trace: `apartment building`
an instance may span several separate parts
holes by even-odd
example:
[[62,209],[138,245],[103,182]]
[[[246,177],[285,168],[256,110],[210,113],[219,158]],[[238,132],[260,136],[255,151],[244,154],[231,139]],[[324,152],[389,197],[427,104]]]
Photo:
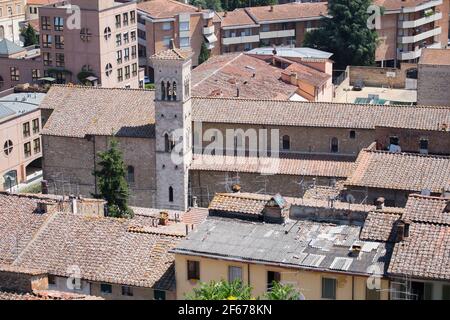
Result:
[[171,39],[173,39],[176,47],[186,50],[191,50],[194,54],[192,60],[193,66],[198,65],[198,58],[202,43],[205,43],[208,49],[214,54],[220,54],[220,50],[218,42],[219,30],[214,23],[215,12],[208,10],[202,10],[196,7],[174,0],[154,0],[150,1],[141,2],[137,5],[138,11],[138,37],[140,65],[149,68],[151,76],[152,71],[151,67],[148,63],[147,58],[156,53],[169,49]]
[[41,93],[13,93],[0,98],[0,135],[1,139],[0,144],[1,148],[0,159],[0,190],[14,191],[17,185],[26,181],[28,177],[40,170],[42,153],[40,133],[42,128],[41,121],[41,114],[39,109],[39,105],[45,95]]
[[20,44],[20,23],[25,20],[25,0],[0,0],[0,40],[4,38],[9,40],[17,44]]
[[0,40],[0,91],[16,86],[17,84],[30,83],[37,83],[38,79],[42,76],[42,62],[40,56],[40,50],[34,46],[26,48],[21,47],[6,39]]
[[49,5],[52,4],[57,3],[61,0],[26,0],[26,6],[25,13],[26,19],[27,21],[32,20],[37,20],[39,17],[39,9],[43,6]]
[[[57,83],[79,83],[109,87],[137,88],[143,83],[140,83],[137,47],[137,28],[136,3],[122,3],[111,0],[73,0],[69,2],[64,1],[42,7],[39,11],[41,47],[44,76],[55,78]],[[81,17],[78,25],[77,16]],[[80,13],[76,14],[79,7]]]
[[383,66],[394,66],[402,62],[416,62],[420,56],[423,48],[446,48],[449,40],[449,12],[450,2],[447,0],[436,0],[426,1],[422,0],[408,1],[380,0],[375,0],[375,4],[382,6],[385,12],[381,18],[381,28],[379,31],[380,42],[376,52],[376,61]]

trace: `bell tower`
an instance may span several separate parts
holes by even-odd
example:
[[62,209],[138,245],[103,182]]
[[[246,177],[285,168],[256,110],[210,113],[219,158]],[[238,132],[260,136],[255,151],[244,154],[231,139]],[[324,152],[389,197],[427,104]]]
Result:
[[192,124],[191,115],[191,61],[192,53],[172,47],[173,48],[153,55],[150,60],[154,70],[155,88],[155,130],[156,140],[155,144],[156,164],[156,207],[161,209],[186,210],[188,206],[188,185],[189,175],[188,171],[192,158],[191,128]]

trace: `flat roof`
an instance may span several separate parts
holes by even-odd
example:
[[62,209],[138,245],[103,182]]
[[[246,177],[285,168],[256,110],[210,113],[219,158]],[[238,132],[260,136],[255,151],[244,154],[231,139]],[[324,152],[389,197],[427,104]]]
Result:
[[42,93],[14,93],[0,98],[0,120],[4,120],[9,117],[16,116],[30,112],[35,110],[39,108],[41,102],[46,94]]

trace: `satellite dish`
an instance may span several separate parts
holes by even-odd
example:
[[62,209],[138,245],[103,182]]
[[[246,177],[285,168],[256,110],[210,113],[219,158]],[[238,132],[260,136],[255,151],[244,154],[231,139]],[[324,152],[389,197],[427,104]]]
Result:
[[349,204],[350,203],[354,204],[355,202],[355,197],[351,194],[347,194],[346,196],[346,200]]

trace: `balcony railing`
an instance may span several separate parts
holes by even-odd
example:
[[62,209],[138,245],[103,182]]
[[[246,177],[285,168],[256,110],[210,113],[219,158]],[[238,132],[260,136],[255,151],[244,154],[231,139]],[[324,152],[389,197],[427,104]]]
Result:
[[413,36],[400,36],[398,39],[398,43],[402,44],[415,43],[426,39],[432,37],[436,36],[441,34],[442,30],[442,28],[440,27],[436,27],[436,28],[423,32],[417,34]]
[[295,29],[290,29],[288,30],[271,31],[267,32],[260,32],[260,38],[263,39],[267,39],[285,37],[291,37],[295,36]]
[[222,38],[222,44],[224,45],[237,44],[242,43],[246,43],[259,42],[260,38],[259,35],[253,35],[249,36],[238,36],[234,37]]
[[399,26],[400,24],[400,28],[406,29],[407,28],[415,28],[426,24],[432,22],[442,19],[442,14],[441,12],[437,12],[427,17],[423,17],[413,21],[400,21]]
[[[418,58],[421,56],[422,50],[424,48],[420,48],[412,51],[400,52],[397,55],[397,59],[400,60],[406,61],[407,60],[413,60]],[[437,42],[426,46],[426,48],[441,48],[441,42]]]
[[214,33],[215,29],[213,24],[212,26],[206,27],[203,28],[203,34],[205,35]]

